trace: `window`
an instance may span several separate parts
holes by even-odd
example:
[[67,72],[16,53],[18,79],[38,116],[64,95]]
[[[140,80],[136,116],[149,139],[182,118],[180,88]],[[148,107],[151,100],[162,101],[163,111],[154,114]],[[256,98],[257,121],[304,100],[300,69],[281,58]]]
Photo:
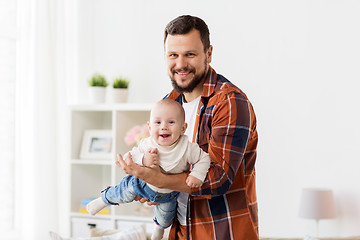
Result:
[[0,87],[0,110],[1,114],[0,121],[0,190],[0,197],[2,205],[2,212],[0,215],[0,226],[1,232],[9,233],[13,231],[15,227],[14,210],[14,194],[15,176],[14,172],[15,158],[15,112],[16,100],[15,96],[16,76],[16,53],[17,39],[16,35],[17,29],[16,24],[17,26],[17,8],[16,1],[12,0],[0,0]]

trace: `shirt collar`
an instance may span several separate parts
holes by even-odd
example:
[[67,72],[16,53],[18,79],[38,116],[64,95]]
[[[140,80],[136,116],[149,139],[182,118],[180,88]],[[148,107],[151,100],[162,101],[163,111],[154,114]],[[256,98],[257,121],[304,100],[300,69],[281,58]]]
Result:
[[202,97],[209,97],[214,93],[217,80],[217,74],[213,68],[209,66],[209,70],[204,83],[203,86]]

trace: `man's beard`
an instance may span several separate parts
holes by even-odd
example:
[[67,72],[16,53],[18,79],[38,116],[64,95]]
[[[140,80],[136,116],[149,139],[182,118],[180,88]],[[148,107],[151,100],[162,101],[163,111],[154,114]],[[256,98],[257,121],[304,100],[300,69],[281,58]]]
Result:
[[[205,60],[205,69],[203,73],[199,76],[197,76],[195,75],[193,79],[191,81],[188,86],[184,87],[180,87],[176,82],[175,78],[174,77],[177,71],[181,71],[178,69],[176,69],[172,71],[172,76],[170,76],[172,84],[173,87],[176,92],[181,93],[188,93],[193,91],[203,80],[206,76],[207,72],[207,67],[206,69],[207,64],[207,60]],[[180,69],[186,72],[190,69],[187,68],[183,68],[185,69]],[[189,71],[192,72],[194,72],[194,70]]]

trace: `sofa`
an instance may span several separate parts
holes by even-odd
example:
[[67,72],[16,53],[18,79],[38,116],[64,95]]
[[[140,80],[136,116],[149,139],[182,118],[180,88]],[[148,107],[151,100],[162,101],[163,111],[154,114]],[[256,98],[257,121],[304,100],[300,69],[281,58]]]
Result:
[[353,236],[349,237],[336,237],[318,238],[307,237],[303,238],[275,238],[261,237],[260,240],[360,240],[360,236]]

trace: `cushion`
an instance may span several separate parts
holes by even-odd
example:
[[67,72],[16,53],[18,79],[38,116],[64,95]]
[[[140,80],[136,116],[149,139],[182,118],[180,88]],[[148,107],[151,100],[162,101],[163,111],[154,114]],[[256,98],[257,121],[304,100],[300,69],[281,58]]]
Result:
[[90,236],[93,237],[98,237],[103,236],[112,235],[119,232],[119,230],[108,229],[94,228],[92,230],[91,228]]
[[[51,232],[50,233],[50,240],[146,240],[146,234],[143,227],[139,225],[140,226],[134,226],[125,230],[101,230],[97,229],[94,234],[94,232],[92,232],[92,236],[97,236],[95,237],[67,238],[63,238],[59,235],[57,233]],[[109,235],[102,235],[104,234],[111,234]],[[115,233],[112,231],[116,231]]]
[[323,238],[319,238],[319,240],[360,240],[360,236],[353,236],[351,237],[333,237]]
[[[360,240],[360,236],[354,236],[350,237],[326,237],[314,238],[317,240]],[[260,240],[306,240],[306,238],[273,238],[261,237]]]

